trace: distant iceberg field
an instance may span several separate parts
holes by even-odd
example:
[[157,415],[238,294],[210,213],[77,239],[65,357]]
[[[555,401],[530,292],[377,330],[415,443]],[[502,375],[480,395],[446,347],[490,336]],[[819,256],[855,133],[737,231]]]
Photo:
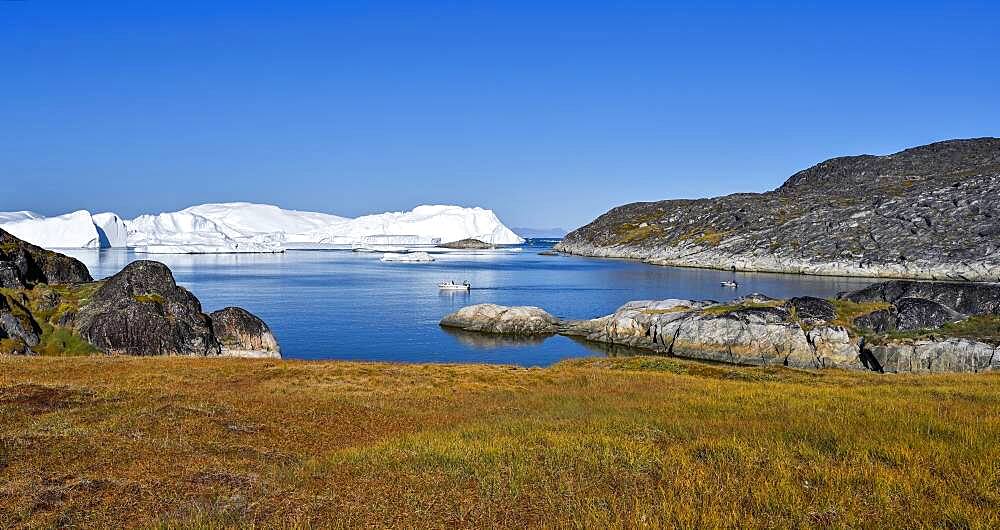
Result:
[[477,207],[471,208],[446,205],[424,205],[407,212],[393,212],[349,218],[323,213],[287,210],[271,205],[247,203],[222,203],[195,206],[176,212],[140,216],[128,221],[113,213],[92,214],[85,210],[47,218],[33,212],[0,212],[0,227],[21,239],[45,248],[132,248],[139,252],[155,254],[248,253],[276,253],[287,249],[333,248],[372,245],[403,245],[426,246],[472,238],[496,245],[518,244],[524,241],[501,222],[493,211]]

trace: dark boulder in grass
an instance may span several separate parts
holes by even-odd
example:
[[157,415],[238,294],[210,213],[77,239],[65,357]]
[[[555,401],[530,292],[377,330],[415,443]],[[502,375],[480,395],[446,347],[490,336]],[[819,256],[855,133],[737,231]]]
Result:
[[73,258],[32,245],[0,229],[0,287],[13,289],[30,288],[38,284],[70,284],[90,282],[94,280],[83,263]]
[[220,355],[221,348],[214,335],[210,318],[202,312],[201,304],[196,297],[184,288],[177,286],[169,268],[160,263],[151,261],[136,261],[126,266],[122,271],[106,280],[74,318],[74,327],[81,336],[94,346],[109,354],[140,355],[190,355],[201,356]]
[[903,298],[896,301],[897,318],[896,329],[903,330],[936,329],[949,322],[956,322],[962,320],[965,316],[940,303],[930,300],[919,298]]
[[862,330],[878,333],[885,333],[897,330],[897,315],[894,308],[876,310],[853,319],[853,325]]
[[264,321],[251,313],[239,307],[229,307],[213,312],[210,316],[214,333],[221,346],[222,355],[231,356],[269,358],[280,358],[280,348],[275,337]]
[[827,300],[821,298],[808,296],[790,298],[786,304],[789,309],[794,309],[797,317],[805,321],[833,321],[836,317],[836,312],[832,303]]

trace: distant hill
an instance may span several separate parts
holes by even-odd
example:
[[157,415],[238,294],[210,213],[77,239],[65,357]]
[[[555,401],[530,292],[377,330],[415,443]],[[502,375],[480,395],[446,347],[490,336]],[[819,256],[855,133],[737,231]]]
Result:
[[511,229],[516,234],[521,237],[526,239],[533,238],[540,238],[561,239],[567,234],[567,230],[560,228],[534,228],[516,227]]
[[717,198],[636,203],[616,207],[589,224],[568,234],[556,249],[564,252],[592,256],[634,258],[657,264],[752,271],[861,276],[994,281],[1000,278],[1000,138],[982,138],[939,142],[884,156],[865,155],[835,158],[794,174],[779,188],[765,193],[740,193]]

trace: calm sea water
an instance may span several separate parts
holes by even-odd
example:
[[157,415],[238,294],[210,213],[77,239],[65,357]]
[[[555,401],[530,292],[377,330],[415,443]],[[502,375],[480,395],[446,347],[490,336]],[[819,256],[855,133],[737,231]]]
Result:
[[[552,242],[532,242],[516,252],[466,252],[437,255],[434,263],[381,263],[378,255],[345,251],[293,251],[272,255],[139,255],[126,250],[68,251],[87,265],[95,278],[111,276],[132,260],[153,258],[170,266],[179,284],[198,296],[207,312],[231,305],[242,306],[264,319],[276,334],[286,358],[371,360],[414,362],[478,362],[547,365],[568,357],[600,355],[601,347],[559,336],[544,340],[522,341],[447,331],[437,325],[443,315],[470,304],[535,305],[563,318],[590,318],[608,314],[629,300],[675,298],[728,300],[743,293],[762,292],[778,298],[799,295],[829,296],[872,283],[869,279],[746,273],[735,274],[738,291],[721,287],[719,281],[735,278],[730,272],[652,266],[628,261],[537,255],[552,246]],[[438,282],[470,280],[472,292],[439,292]]]

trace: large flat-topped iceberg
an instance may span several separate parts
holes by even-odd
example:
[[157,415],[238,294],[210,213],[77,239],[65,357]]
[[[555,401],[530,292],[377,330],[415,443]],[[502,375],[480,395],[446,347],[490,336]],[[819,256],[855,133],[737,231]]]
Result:
[[324,213],[287,210],[271,205],[247,203],[222,203],[195,206],[176,212],[140,216],[131,220],[124,220],[112,213],[91,214],[84,210],[60,216],[46,218],[28,211],[0,213],[0,226],[22,239],[46,248],[96,248],[129,247],[145,253],[265,253],[282,252],[287,245],[297,248],[325,248],[332,246],[390,245],[395,246],[428,246],[471,238],[495,245],[519,244],[525,241],[503,225],[490,209],[442,205],[419,206],[408,212],[392,212],[364,216],[352,219]]
[[206,204],[187,208],[180,212],[193,214],[211,220],[233,237],[237,237],[255,234],[272,234],[276,233],[297,234],[321,230],[333,224],[346,221],[350,219],[330,214],[282,209],[273,205],[236,202],[234,203]]

